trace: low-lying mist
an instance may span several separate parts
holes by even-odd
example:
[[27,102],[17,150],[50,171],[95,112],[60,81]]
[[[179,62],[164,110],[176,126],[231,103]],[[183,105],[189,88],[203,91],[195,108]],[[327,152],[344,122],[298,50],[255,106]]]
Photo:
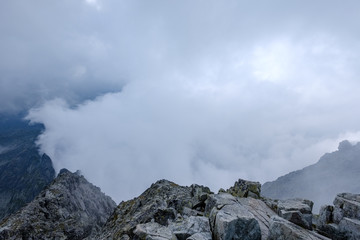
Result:
[[310,127],[309,122],[296,117],[290,118],[298,109],[289,109],[285,111],[268,111],[277,108],[279,100],[274,99],[270,96],[252,96],[241,88],[231,88],[231,92],[226,86],[219,86],[215,89],[194,89],[182,84],[169,86],[162,84],[155,87],[142,84],[130,84],[122,92],[104,95],[92,101],[88,101],[75,107],[70,107],[60,99],[48,102],[40,108],[31,110],[27,118],[34,122],[42,122],[46,129],[38,141],[42,151],[46,152],[53,160],[56,169],[67,168],[73,171],[80,169],[85,176],[117,201],[129,199],[139,194],[153,182],[159,179],[165,178],[183,185],[195,183],[207,185],[215,192],[220,188],[228,188],[239,178],[264,182],[316,162],[323,153],[336,149],[340,138],[359,139],[360,133],[349,133],[334,137],[326,139],[321,134],[309,136],[312,132],[323,132],[327,130],[327,124]]

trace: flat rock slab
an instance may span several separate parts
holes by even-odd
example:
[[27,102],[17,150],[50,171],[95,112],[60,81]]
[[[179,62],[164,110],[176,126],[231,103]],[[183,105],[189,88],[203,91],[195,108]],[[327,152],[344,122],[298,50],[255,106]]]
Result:
[[320,235],[312,231],[307,230],[298,226],[297,225],[277,216],[273,216],[271,219],[270,229],[270,234],[268,240],[331,240],[328,238]]
[[271,217],[276,215],[276,213],[271,209],[262,201],[257,199],[251,198],[239,198],[238,201],[242,206],[246,207],[249,212],[253,214],[255,218],[258,222],[261,230],[261,234],[262,238],[260,239],[267,239],[269,235],[269,230]]
[[287,200],[279,200],[278,203],[278,208],[279,210],[292,211],[299,211],[302,213],[307,214],[311,214],[312,212],[312,210],[313,202],[309,200],[303,199],[289,199]]

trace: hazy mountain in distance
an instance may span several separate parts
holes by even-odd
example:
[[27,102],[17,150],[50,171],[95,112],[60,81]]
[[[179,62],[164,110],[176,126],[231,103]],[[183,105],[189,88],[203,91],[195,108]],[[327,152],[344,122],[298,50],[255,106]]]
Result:
[[53,168],[51,159],[45,154],[40,155],[35,142],[38,136],[43,130],[43,126],[38,124],[30,126],[18,116],[14,116],[10,117],[1,115],[0,118],[0,219],[7,215],[13,213],[35,198],[55,177],[55,172]]
[[323,155],[317,163],[296,171],[290,173],[280,177],[276,181],[268,182],[262,185],[262,195],[268,197],[276,199],[286,199],[299,197],[302,198],[310,199],[315,202],[314,209],[315,214],[319,210],[320,206],[326,204],[330,204],[338,192],[360,193],[360,142],[353,146],[349,141],[345,140],[340,143],[337,151]]

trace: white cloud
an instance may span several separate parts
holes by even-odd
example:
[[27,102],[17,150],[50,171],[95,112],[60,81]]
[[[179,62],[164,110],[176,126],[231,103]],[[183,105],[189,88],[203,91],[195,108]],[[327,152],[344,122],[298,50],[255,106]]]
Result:
[[102,6],[100,0],[85,0],[86,3],[98,10],[101,10]]
[[254,54],[253,52],[254,57],[252,61],[252,65],[254,69],[253,73],[256,79],[258,79],[261,81],[269,81],[274,83],[288,80],[292,76],[291,71],[293,71],[295,67],[294,66],[296,63],[295,59],[301,57],[299,53],[298,49],[294,48],[287,40],[279,40],[272,42],[266,46],[259,46],[255,47]]

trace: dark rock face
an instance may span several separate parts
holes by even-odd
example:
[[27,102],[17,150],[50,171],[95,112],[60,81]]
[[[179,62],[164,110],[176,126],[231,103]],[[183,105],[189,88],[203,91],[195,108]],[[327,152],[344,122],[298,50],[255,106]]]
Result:
[[282,199],[301,198],[310,199],[315,202],[314,211],[318,211],[321,205],[330,204],[338,192],[345,192],[360,193],[360,185],[355,183],[360,183],[360,143],[353,145],[346,141],[340,143],[337,151],[323,155],[316,164],[304,168],[304,169],[292,172],[279,178],[275,181],[266,183],[262,185],[262,195],[274,199]]
[[0,239],[82,239],[96,233],[100,229],[114,209],[116,205],[114,201],[109,197],[102,193],[99,188],[91,184],[82,176],[67,171],[63,171],[56,179],[30,203],[17,213],[3,220],[0,224]]
[[46,154],[39,155],[38,149],[35,143],[37,137],[44,128],[40,125],[29,126],[26,122],[19,121],[11,122],[11,124],[4,121],[0,122],[0,219],[10,214],[15,212],[31,201],[54,179],[55,175],[51,160]]
[[360,239],[360,194],[341,193],[337,195],[334,201],[334,206],[325,205],[321,208],[317,227],[319,232],[331,238],[336,240],[353,239]]

